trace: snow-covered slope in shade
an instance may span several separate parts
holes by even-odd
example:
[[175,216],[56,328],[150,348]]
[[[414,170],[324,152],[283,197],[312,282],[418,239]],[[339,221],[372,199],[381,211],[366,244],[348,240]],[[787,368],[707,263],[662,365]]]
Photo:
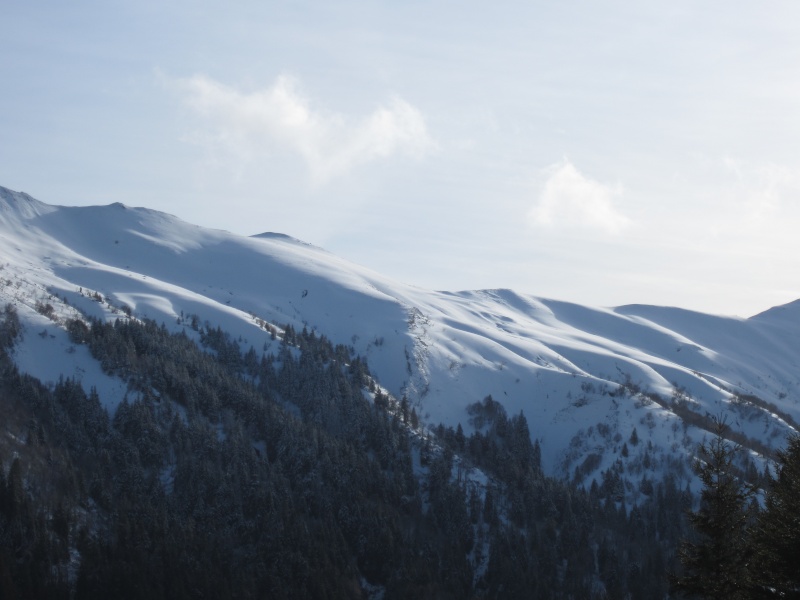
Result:
[[[115,205],[77,208],[50,206],[0,187],[0,302],[16,302],[32,327],[18,351],[19,367],[52,382],[57,371],[71,377],[80,367],[82,380],[111,396],[119,386],[95,369],[67,362],[79,360],[55,325],[34,311],[35,302],[55,302],[54,295],[91,314],[117,318],[123,305],[140,317],[148,317],[191,334],[190,316],[223,328],[260,352],[271,340],[259,321],[312,329],[365,355],[378,380],[398,397],[406,395],[429,424],[461,424],[470,433],[468,406],[492,394],[512,415],[524,410],[533,436],[541,440],[546,468],[553,472],[576,467],[587,454],[599,455],[598,469],[615,463],[632,432],[665,452],[686,453],[705,433],[701,428],[684,426],[682,419],[724,414],[733,429],[768,447],[781,447],[793,422],[800,421],[800,302],[776,308],[750,319],[726,318],[671,308],[640,306],[597,308],[521,295],[509,290],[435,292],[402,284],[290,237],[272,233],[249,237],[194,226],[159,211]],[[117,309],[91,299],[97,292]],[[33,340],[39,327],[49,332]]]

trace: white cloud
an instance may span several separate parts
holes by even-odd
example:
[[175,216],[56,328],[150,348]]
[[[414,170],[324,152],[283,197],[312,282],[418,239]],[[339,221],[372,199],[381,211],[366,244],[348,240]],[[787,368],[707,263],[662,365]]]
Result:
[[421,111],[397,96],[367,116],[356,119],[318,109],[302,94],[296,81],[283,75],[269,88],[245,93],[203,75],[198,75],[190,78],[178,80],[177,84],[187,103],[200,115],[215,126],[215,134],[205,140],[246,160],[252,160],[277,147],[294,153],[302,157],[316,183],[323,183],[360,165],[399,153],[419,158],[435,148],[435,143],[429,134]]
[[614,206],[613,199],[621,194],[621,188],[617,186],[609,186],[588,178],[579,172],[567,159],[546,169],[547,179],[542,189],[538,202],[528,213],[529,222],[536,226],[592,229],[614,234],[618,234],[633,222]]
[[758,223],[787,217],[793,208],[791,199],[797,198],[800,191],[800,180],[795,169],[783,165],[772,163],[751,164],[741,160],[727,157],[722,160],[725,168],[735,176],[735,182],[729,193],[734,201],[739,203],[748,221]]

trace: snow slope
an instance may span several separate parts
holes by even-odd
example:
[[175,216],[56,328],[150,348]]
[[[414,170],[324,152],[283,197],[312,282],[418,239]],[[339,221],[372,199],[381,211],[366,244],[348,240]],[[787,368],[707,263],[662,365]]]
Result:
[[[313,329],[364,354],[376,378],[396,396],[406,395],[429,424],[461,424],[470,433],[468,405],[492,394],[512,415],[524,410],[533,436],[541,441],[545,466],[552,472],[574,469],[589,453],[599,455],[598,470],[622,460],[622,446],[636,428],[638,437],[662,455],[689,453],[705,433],[696,416],[725,415],[732,428],[763,447],[781,447],[794,422],[800,422],[800,301],[745,319],[726,318],[671,308],[644,306],[597,308],[521,295],[509,290],[437,292],[404,285],[280,233],[247,237],[197,227],[158,211],[123,206],[63,207],[46,205],[22,193],[0,188],[0,303],[15,302],[29,327],[16,355],[19,368],[52,382],[62,373],[95,386],[112,409],[124,393],[124,385],[103,374],[81,350],[72,348],[58,322],[76,308],[108,319],[125,318],[122,308],[192,334],[191,317],[224,329],[259,351],[272,344],[263,322]],[[50,319],[39,313],[48,302],[54,309]],[[624,458],[633,469],[641,451]]]

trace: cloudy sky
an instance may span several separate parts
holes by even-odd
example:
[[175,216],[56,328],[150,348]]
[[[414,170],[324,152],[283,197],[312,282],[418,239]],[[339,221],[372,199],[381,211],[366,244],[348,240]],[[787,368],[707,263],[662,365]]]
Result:
[[435,289],[512,288],[521,292],[594,305],[663,304],[743,317],[800,298],[800,5],[796,2],[651,1],[473,2],[469,0],[305,2],[189,0],[77,0],[73,2],[5,0],[0,7],[0,184],[53,204],[80,205],[119,202],[163,210],[194,223],[249,235],[271,230],[290,234],[402,281]]

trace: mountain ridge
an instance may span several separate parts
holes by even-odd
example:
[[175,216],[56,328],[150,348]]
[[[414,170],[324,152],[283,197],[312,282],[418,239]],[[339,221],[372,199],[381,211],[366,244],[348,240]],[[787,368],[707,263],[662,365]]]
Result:
[[[4,256],[0,300],[21,303],[27,322],[53,328],[35,312],[36,302],[63,302],[105,319],[118,318],[121,309],[190,333],[190,314],[260,350],[272,343],[263,322],[313,330],[364,355],[379,382],[398,398],[405,396],[430,426],[439,423],[471,429],[467,407],[489,395],[503,404],[511,415],[524,411],[533,437],[542,441],[544,466],[551,472],[568,474],[583,451],[602,454],[596,470],[607,469],[619,459],[620,444],[614,437],[627,438],[634,429],[666,455],[689,456],[706,431],[689,422],[711,414],[729,413],[737,431],[764,449],[780,447],[795,421],[800,421],[797,324],[791,317],[800,300],[745,319],[710,315],[677,308],[641,305],[601,308],[519,294],[513,290],[431,291],[398,282],[286,235],[270,233],[247,237],[199,227],[157,210],[116,206],[53,207],[20,193],[0,187],[0,250]],[[36,375],[34,359],[23,366]],[[90,292],[102,296],[106,305],[90,298]]]

